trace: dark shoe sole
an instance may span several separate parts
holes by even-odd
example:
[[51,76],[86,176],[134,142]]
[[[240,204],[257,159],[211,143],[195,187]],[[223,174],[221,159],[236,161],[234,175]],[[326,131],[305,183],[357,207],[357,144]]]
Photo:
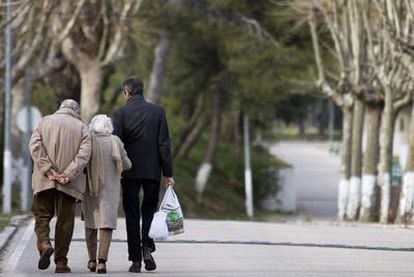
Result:
[[50,258],[52,255],[54,251],[55,250],[51,247],[50,246],[40,258],[38,264],[38,269],[43,270],[47,269],[49,267],[50,263]]
[[70,269],[66,270],[68,269],[57,270],[56,268],[55,273],[71,273],[71,270]]
[[139,268],[134,268],[130,267],[129,270],[129,272],[134,273],[140,273],[141,271],[141,269]]

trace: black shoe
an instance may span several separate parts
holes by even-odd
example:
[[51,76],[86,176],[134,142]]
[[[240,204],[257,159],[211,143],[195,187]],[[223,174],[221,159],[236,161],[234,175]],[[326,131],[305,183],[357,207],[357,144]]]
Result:
[[141,271],[141,264],[140,260],[139,262],[137,261],[133,261],[132,264],[129,269],[129,272],[140,273]]
[[151,252],[151,248],[145,247],[143,249],[143,256],[144,260],[145,268],[147,271],[152,271],[156,269],[156,264],[153,257],[152,258]]
[[52,255],[54,251],[54,250],[52,247],[48,247],[42,254],[38,262],[38,269],[43,270],[47,269],[49,267],[50,263],[50,258]]

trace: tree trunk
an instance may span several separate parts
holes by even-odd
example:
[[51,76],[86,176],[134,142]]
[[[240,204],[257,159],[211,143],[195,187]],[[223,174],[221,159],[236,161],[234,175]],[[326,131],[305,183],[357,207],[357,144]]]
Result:
[[364,111],[365,107],[362,101],[358,99],[355,99],[355,103],[353,109],[352,139],[351,151],[351,176],[349,190],[347,209],[346,217],[351,220],[356,220],[358,216],[358,212],[360,204],[361,192],[362,159],[362,140],[364,117]]
[[[173,150],[173,157],[182,156],[181,150],[184,146],[185,148],[185,143],[194,130],[196,128],[200,129],[200,132],[203,128],[198,121],[199,121],[203,113],[204,99],[204,95],[199,95],[196,106],[192,114],[188,124],[186,128],[182,131],[179,139]],[[202,120],[204,126],[204,118]],[[197,136],[193,137],[197,139]]]
[[352,128],[352,111],[349,107],[344,107],[343,110],[342,146],[341,147],[341,174],[339,183],[338,196],[338,220],[344,220],[346,213],[346,209],[348,200],[349,186],[351,171],[351,158]]
[[184,140],[177,153],[174,157],[187,159],[189,154],[191,150],[197,142],[200,137],[200,136],[207,125],[207,121],[203,119],[191,130],[191,131],[188,135]]
[[12,88],[12,111],[11,134],[12,138],[11,139],[11,143],[13,158],[17,159],[22,157],[23,149],[23,135],[22,131],[18,128],[17,123],[17,115],[20,110],[25,104],[24,85],[24,79],[21,79],[15,83]]
[[306,124],[305,119],[300,119],[298,122],[299,131],[299,135],[302,137],[304,137],[306,133]]
[[148,101],[154,103],[158,104],[160,102],[162,82],[167,59],[168,57],[170,46],[170,39],[166,34],[162,34],[160,39],[154,51],[154,58],[151,76],[150,77],[150,82],[148,88],[147,96]]
[[92,118],[99,111],[101,91],[102,87],[103,79],[103,69],[100,63],[95,61],[85,62],[78,66],[78,68],[81,80],[81,95],[80,99],[81,109],[81,114],[82,118],[85,122],[89,122]]
[[373,221],[375,216],[376,202],[378,190],[377,182],[379,143],[379,133],[381,110],[377,107],[368,106],[366,116],[366,129],[367,137],[366,150],[364,154],[364,165],[362,181],[362,194],[360,214],[360,221]]
[[399,210],[398,221],[402,223],[408,224],[413,220],[414,210],[414,103],[412,106],[409,132],[410,136],[409,147],[403,180],[400,202],[399,203]]
[[199,194],[199,201],[207,183],[211,172],[213,159],[216,151],[215,151],[218,144],[220,134],[221,118],[221,107],[220,109],[221,101],[221,93],[219,90],[215,90],[213,97],[212,117],[211,126],[211,133],[210,138],[205,154],[203,161],[198,171],[196,179],[195,187]]
[[394,116],[393,107],[393,97],[392,92],[389,88],[385,88],[385,105],[381,119],[381,128],[380,151],[379,172],[378,179],[378,183],[381,190],[380,220],[381,223],[388,223],[390,203],[391,199],[391,179],[392,161],[393,129]]

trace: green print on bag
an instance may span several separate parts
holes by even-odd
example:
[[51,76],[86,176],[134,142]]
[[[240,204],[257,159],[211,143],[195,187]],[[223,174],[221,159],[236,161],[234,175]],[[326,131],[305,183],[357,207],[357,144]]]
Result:
[[169,233],[171,235],[179,234],[184,232],[184,220],[182,211],[177,197],[172,187],[168,187],[164,195],[162,202],[159,209],[166,213],[166,221]]
[[183,219],[177,211],[171,211],[167,213],[167,217],[166,220],[168,228],[170,234],[178,234],[183,232],[184,231],[183,224]]

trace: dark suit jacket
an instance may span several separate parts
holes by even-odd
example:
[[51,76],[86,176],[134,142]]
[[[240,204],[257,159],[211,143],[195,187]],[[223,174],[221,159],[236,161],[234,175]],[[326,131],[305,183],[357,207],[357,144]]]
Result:
[[170,147],[169,132],[165,112],[162,107],[146,102],[142,95],[133,95],[123,107],[114,112],[113,116],[114,134],[118,136],[123,142],[129,158],[132,163],[132,168],[122,174],[122,177],[128,179],[135,179],[139,178],[150,179],[159,181],[161,178],[161,173],[166,177],[173,177],[173,171]]

